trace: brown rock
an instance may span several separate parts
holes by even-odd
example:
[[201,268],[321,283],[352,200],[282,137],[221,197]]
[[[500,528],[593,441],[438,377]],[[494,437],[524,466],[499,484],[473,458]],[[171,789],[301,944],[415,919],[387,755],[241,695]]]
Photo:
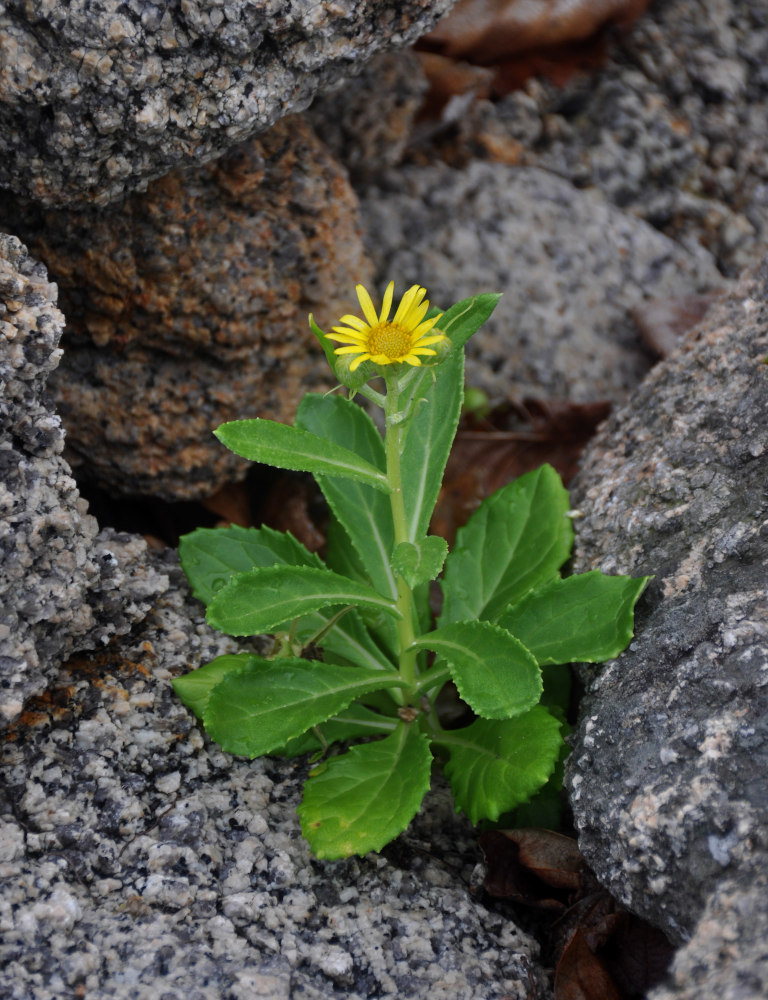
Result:
[[187,173],[172,172],[115,208],[68,213],[17,205],[10,222],[47,266],[60,291],[60,303],[66,315],[65,356],[52,384],[67,431],[70,461],[80,475],[117,494],[151,494],[179,500],[206,496],[228,479],[241,477],[247,466],[214,440],[211,431],[223,421],[257,415],[289,421],[304,389],[331,387],[330,373],[307,328],[307,313],[314,311],[322,323],[351,308],[355,282],[368,280],[369,270],[358,229],[356,200],[341,169],[300,116],[293,116],[220,160]]

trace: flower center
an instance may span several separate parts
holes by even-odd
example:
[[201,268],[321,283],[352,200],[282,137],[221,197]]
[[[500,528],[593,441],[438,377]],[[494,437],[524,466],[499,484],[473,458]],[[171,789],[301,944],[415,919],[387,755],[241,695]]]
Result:
[[411,350],[411,333],[398,324],[387,323],[380,323],[371,329],[368,338],[368,350],[371,355],[385,355],[392,359],[403,357]]

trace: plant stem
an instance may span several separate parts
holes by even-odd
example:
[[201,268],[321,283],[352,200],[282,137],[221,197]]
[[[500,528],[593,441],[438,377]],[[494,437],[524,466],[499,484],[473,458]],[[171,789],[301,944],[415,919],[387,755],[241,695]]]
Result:
[[[385,449],[387,478],[391,488],[390,499],[395,545],[410,540],[402,488],[401,463],[403,436],[403,415],[400,411],[400,387],[396,375],[388,373],[386,378],[387,390],[385,405]],[[413,595],[411,589],[401,577],[397,574],[397,607],[403,617],[397,623],[399,651],[399,673],[411,690],[405,694],[415,696],[417,651],[407,651],[415,639],[413,612]]]

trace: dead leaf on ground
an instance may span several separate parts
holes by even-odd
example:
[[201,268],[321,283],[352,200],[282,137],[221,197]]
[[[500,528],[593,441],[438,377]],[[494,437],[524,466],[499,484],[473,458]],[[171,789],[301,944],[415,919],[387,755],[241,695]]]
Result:
[[[493,66],[492,90],[493,96],[501,96],[521,87],[531,77],[545,77],[561,87],[577,72],[593,72],[603,65],[608,52],[606,40],[608,27],[626,28],[645,10],[650,0],[461,0],[430,34],[426,34],[416,45],[419,49],[483,66]],[[439,79],[432,76],[433,67],[425,66],[430,83],[430,105],[436,108],[440,88]]]
[[625,1000],[618,991],[609,972],[590,948],[581,930],[577,929],[571,938],[558,963],[555,976],[555,1000]]
[[482,500],[517,477],[546,463],[553,465],[567,484],[576,473],[581,452],[599,425],[609,414],[611,405],[608,401],[577,403],[565,401],[528,399],[520,403],[510,402],[498,407],[485,420],[463,419],[452,449],[432,523],[432,531],[452,543],[457,529],[463,525]]
[[327,541],[312,516],[310,508],[317,503],[319,495],[318,489],[309,477],[292,473],[285,473],[278,476],[267,493],[262,507],[260,521],[279,531],[288,531],[312,552],[321,551]]
[[607,23],[622,26],[632,22],[648,5],[649,0],[461,0],[422,41],[431,48],[448,56],[465,58],[480,64],[488,64],[521,52],[583,40],[593,35]]
[[678,346],[684,335],[702,319],[712,304],[722,296],[724,290],[714,290],[703,294],[652,300],[639,303],[632,309],[632,317],[640,332],[643,342],[663,359]]
[[250,499],[248,489],[244,483],[228,483],[200,502],[206,509],[217,515],[224,523],[247,527],[252,524]]
[[557,918],[550,928],[551,948],[556,966],[555,1000],[638,1000],[663,979],[675,950],[659,930],[620,907],[607,891],[600,888],[579,851],[575,840],[552,831],[533,829],[487,831],[479,840],[487,862],[485,888],[491,895],[552,913]]

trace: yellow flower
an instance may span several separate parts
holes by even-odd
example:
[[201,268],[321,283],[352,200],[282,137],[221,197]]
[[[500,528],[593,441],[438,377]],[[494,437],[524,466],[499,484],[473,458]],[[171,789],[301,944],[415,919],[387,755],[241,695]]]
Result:
[[343,344],[333,352],[338,355],[357,355],[348,367],[351,373],[363,362],[369,360],[380,365],[403,362],[416,366],[421,365],[421,357],[437,355],[431,346],[447,339],[444,334],[429,334],[442,314],[429,319],[424,318],[429,309],[429,302],[425,299],[426,289],[416,285],[411,286],[404,294],[393,318],[389,319],[394,293],[394,282],[390,282],[385,291],[380,314],[377,314],[368,291],[360,284],[355,287],[365,320],[350,314],[343,316],[327,338]]

